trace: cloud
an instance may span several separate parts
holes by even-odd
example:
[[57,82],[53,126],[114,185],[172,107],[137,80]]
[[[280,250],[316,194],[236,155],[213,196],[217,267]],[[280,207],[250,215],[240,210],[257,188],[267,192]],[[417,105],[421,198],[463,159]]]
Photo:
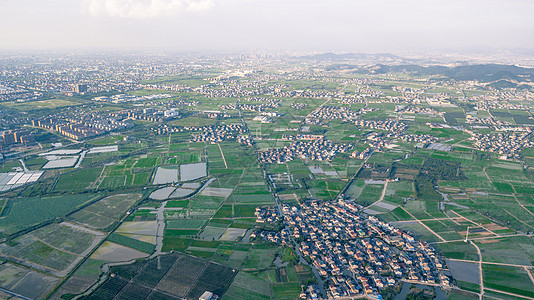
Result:
[[105,16],[125,18],[143,19],[167,16],[174,16],[184,12],[191,12],[208,10],[214,7],[214,0],[91,0],[87,8],[89,13],[93,16]]

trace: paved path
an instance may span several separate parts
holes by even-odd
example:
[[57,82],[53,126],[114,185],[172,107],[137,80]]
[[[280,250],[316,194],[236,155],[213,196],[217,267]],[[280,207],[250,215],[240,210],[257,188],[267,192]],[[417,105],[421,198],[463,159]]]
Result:
[[455,214],[459,217],[466,220],[479,227],[481,227],[485,229],[488,232],[496,236],[500,236],[500,235],[496,233],[491,230],[488,229],[481,224],[473,221],[463,216],[457,212],[453,210],[450,211]]
[[88,152],[88,150],[86,150],[81,153],[77,163],[74,168],[80,168],[81,166],[81,164],[85,156]]
[[534,278],[531,272],[529,267],[525,266],[523,266],[524,271],[526,272],[530,279],[533,285],[534,285]]
[[[525,299],[534,299],[534,298],[517,294],[503,291],[490,288],[485,288],[486,290],[498,293],[512,296]],[[496,298],[492,297],[492,298],[496,299],[500,299],[498,298]]]
[[226,162],[224,154],[220,145],[220,143],[218,143],[218,146],[220,150],[221,155],[223,159],[225,166],[226,169],[228,169],[227,162]]
[[20,162],[22,166],[24,171],[27,172],[29,171],[24,162],[23,159],[19,159],[19,163]]
[[[520,202],[516,196],[517,191],[516,191],[514,186],[512,185],[510,185],[514,191],[514,192],[513,196],[517,203],[525,210],[531,215],[534,216],[534,213],[532,212],[528,209]],[[532,228],[533,227],[525,223],[528,226]]]
[[[470,238],[468,239],[476,241],[481,240],[487,240],[505,238],[518,236],[529,237],[533,235],[525,234],[511,234],[509,235],[494,236],[484,237],[478,237]],[[462,240],[450,240],[438,242],[429,242],[429,244],[434,244],[449,243],[465,241],[465,239],[460,239]],[[414,222],[414,220],[412,220],[410,221]],[[391,223],[395,223],[397,222],[393,222]]]
[[482,300],[484,297],[484,289],[483,272],[482,265],[483,261],[481,252],[479,247],[471,240],[469,242],[476,248],[479,258],[479,263],[478,261],[479,269],[479,274],[480,286],[480,290],[479,299]]
[[162,253],[163,238],[164,234],[165,222],[165,215],[164,217],[165,206],[167,203],[167,201],[164,201],[157,210],[156,213],[157,226],[156,237],[156,244],[154,253],[147,259],[150,259]]
[[[385,183],[380,197],[379,200],[376,201],[370,205],[365,208],[369,208],[380,202],[384,199],[387,188],[387,186],[389,182],[389,180],[385,180],[387,181]],[[362,189],[363,191],[363,188]]]
[[408,210],[404,209],[405,208],[401,206],[402,209],[414,219],[415,220],[412,220],[417,222],[433,234],[437,237],[443,242],[447,242],[446,240],[431,229],[425,224],[418,219],[409,212]]
[[[490,262],[482,261],[482,264],[494,265],[507,266],[515,267],[520,268],[531,268],[531,266],[520,265],[516,264],[500,263],[494,262]],[[463,262],[472,263],[476,263],[476,261],[463,259],[458,259],[448,258],[449,260]]]

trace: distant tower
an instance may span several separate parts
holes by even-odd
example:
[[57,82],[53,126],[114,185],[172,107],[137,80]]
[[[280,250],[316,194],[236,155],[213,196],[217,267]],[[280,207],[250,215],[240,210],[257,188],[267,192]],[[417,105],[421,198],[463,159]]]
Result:
[[83,84],[79,84],[75,85],[75,92],[78,93],[83,93],[87,91],[87,85]]

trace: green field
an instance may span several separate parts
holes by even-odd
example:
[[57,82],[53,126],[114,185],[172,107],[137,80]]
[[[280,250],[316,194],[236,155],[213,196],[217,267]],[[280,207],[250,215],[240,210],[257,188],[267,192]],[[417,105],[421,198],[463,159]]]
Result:
[[9,199],[3,211],[0,220],[0,225],[4,230],[4,234],[11,234],[39,224],[45,222],[54,220],[56,218],[64,216],[77,208],[97,198],[99,195],[89,194],[83,194],[81,195],[71,195],[47,197],[29,198],[17,198]]

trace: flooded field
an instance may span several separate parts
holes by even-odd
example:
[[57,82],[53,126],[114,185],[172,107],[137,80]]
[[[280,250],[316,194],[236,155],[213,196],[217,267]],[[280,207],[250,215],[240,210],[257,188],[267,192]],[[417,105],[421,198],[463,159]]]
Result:
[[446,261],[454,278],[454,279],[458,280],[472,283],[476,284],[480,284],[480,278],[479,274],[480,272],[477,264],[473,263],[457,261],[447,259]]
[[179,198],[187,196],[193,193],[195,191],[191,189],[177,188],[176,188],[169,197],[170,198]]
[[151,199],[158,200],[164,200],[174,198],[178,198],[185,197],[195,192],[195,190],[191,189],[178,188],[174,187],[164,187],[166,188],[159,189],[155,191],[149,196]]
[[164,187],[166,188],[159,189],[151,193],[149,197],[152,199],[157,200],[163,200],[168,199],[170,195],[174,192],[175,188],[173,187]]
[[186,183],[182,184],[181,188],[193,189],[197,189],[201,186],[200,183],[196,183],[196,182],[194,183]]
[[183,181],[189,181],[201,178],[207,176],[207,167],[206,163],[196,163],[192,164],[186,164],[180,165],[180,180]]
[[165,184],[176,182],[178,182],[178,170],[174,168],[168,168],[158,167],[153,183],[154,185]]

